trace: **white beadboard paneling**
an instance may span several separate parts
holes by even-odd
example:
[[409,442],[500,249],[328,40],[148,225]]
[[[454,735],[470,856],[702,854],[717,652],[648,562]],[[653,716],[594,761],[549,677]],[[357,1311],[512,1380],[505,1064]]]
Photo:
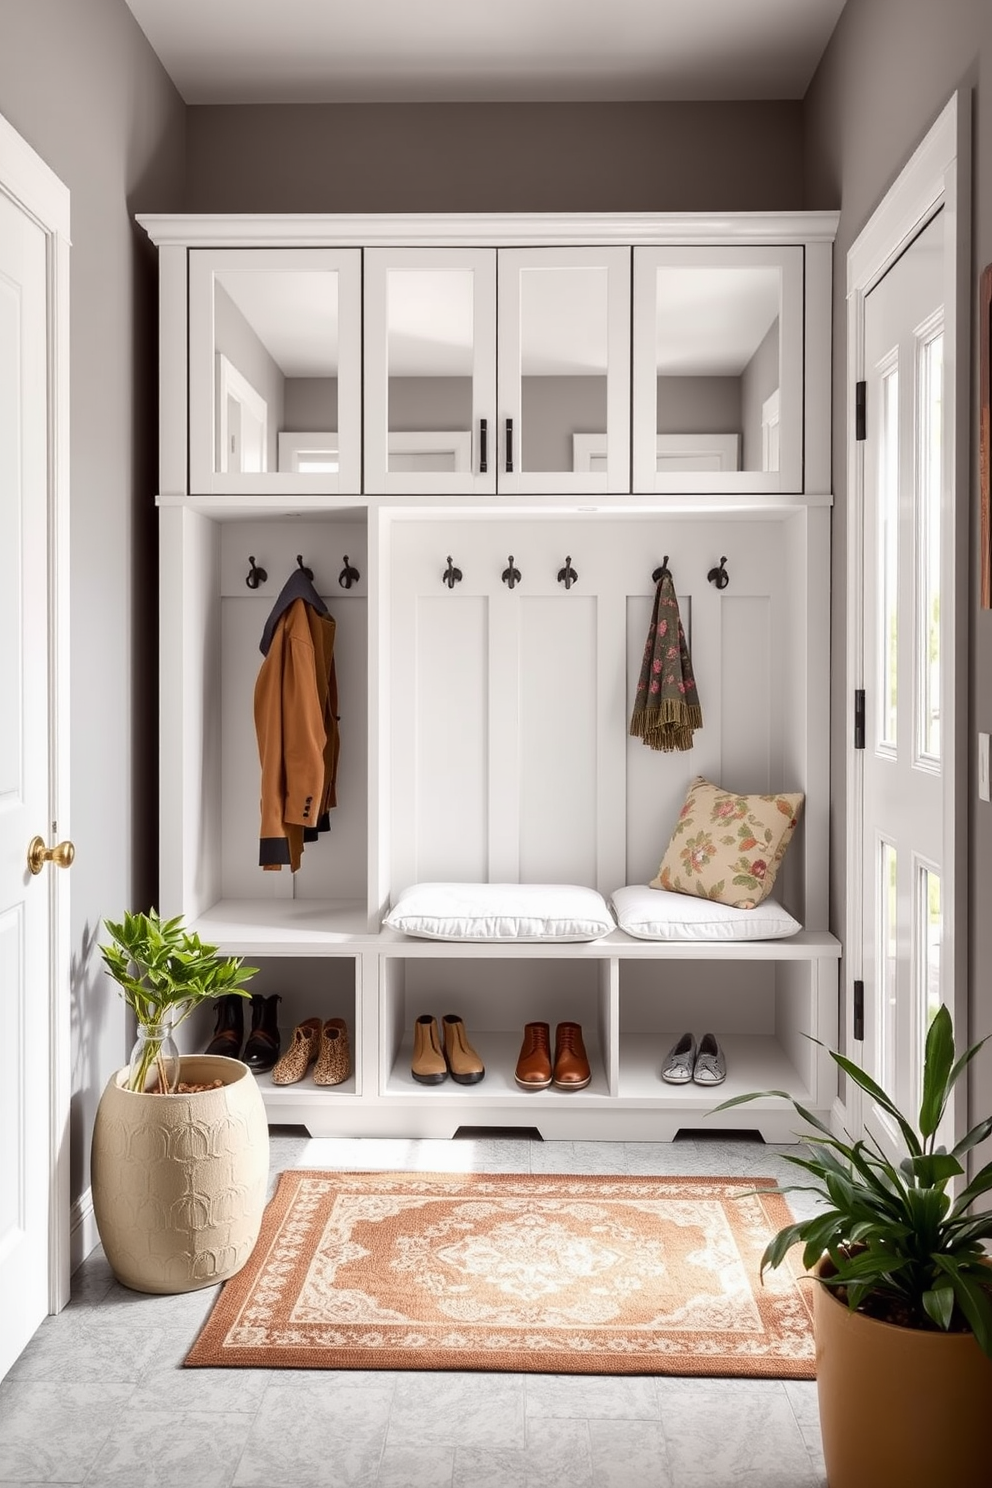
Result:
[[721,645],[721,758],[723,763],[718,783],[730,790],[753,794],[766,793],[780,784],[771,780],[771,751],[773,727],[771,697],[772,652],[770,630],[770,603],[767,596],[725,596],[720,607]]
[[[487,679],[488,605],[484,599],[435,593],[420,596],[416,605],[416,626],[411,659],[415,689],[408,716],[400,710],[393,744],[401,750],[412,745],[414,757],[412,820],[415,851],[410,881],[454,880],[481,881],[487,878],[487,823],[486,818],[489,714]],[[410,819],[397,800],[393,805],[398,817]],[[403,660],[394,655],[394,668]]]
[[597,648],[596,599],[591,596],[563,593],[559,596],[520,598],[520,726],[519,867],[521,881],[595,883],[597,862],[597,751]]

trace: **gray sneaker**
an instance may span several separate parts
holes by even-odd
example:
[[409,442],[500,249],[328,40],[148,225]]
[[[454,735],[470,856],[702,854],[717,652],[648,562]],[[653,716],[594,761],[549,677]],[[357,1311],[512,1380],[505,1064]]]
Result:
[[693,1077],[693,1070],[696,1058],[696,1044],[694,1036],[686,1031],[669,1051],[663,1063],[661,1073],[663,1080],[669,1083],[678,1084],[689,1083]]
[[699,1085],[715,1085],[723,1082],[726,1077],[726,1062],[724,1053],[712,1033],[707,1032],[700,1041],[692,1073],[692,1080]]

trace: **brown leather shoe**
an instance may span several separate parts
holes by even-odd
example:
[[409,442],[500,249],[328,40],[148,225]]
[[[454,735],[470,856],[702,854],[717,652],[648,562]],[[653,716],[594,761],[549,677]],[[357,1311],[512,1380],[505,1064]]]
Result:
[[296,1083],[304,1077],[310,1065],[316,1058],[319,1050],[322,1022],[317,1016],[305,1020],[294,1028],[291,1042],[289,1047],[273,1068],[271,1077],[273,1084],[282,1085]]
[[539,1090],[548,1088],[552,1082],[552,1070],[550,1048],[550,1029],[547,1023],[533,1022],[525,1025],[523,1039],[515,1071],[516,1083],[523,1089]]
[[338,1018],[333,1018],[325,1021],[322,1026],[318,1053],[313,1076],[315,1084],[319,1086],[334,1086],[347,1080],[351,1072],[351,1064],[348,1034],[345,1020]]
[[447,1077],[448,1070],[442,1047],[436,1018],[431,1015],[422,1015],[417,1018],[414,1029],[414,1047],[411,1069],[412,1077],[420,1083],[430,1085],[441,1084]]
[[558,1023],[556,1030],[553,1082],[556,1088],[567,1090],[578,1090],[587,1086],[591,1079],[591,1072],[582,1037],[581,1025],[573,1022]]
[[444,1054],[451,1077],[455,1082],[465,1085],[477,1083],[483,1079],[485,1070],[483,1062],[469,1041],[463,1020],[459,1016],[448,1014],[443,1017]]

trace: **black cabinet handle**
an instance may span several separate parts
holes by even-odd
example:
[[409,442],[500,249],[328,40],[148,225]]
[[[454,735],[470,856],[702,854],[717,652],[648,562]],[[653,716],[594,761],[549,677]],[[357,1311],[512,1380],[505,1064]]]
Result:
[[506,422],[506,473],[513,473],[513,420],[507,417]]
[[485,418],[480,418],[480,462],[479,467],[480,473],[485,474],[488,470],[488,420]]

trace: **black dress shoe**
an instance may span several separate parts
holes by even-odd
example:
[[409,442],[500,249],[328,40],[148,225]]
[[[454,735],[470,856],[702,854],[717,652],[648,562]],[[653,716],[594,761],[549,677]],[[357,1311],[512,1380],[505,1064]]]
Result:
[[252,1019],[250,1032],[242,1056],[243,1062],[254,1072],[264,1072],[273,1068],[279,1057],[281,1046],[277,1020],[280,997],[277,993],[264,998],[261,994],[251,994]]
[[216,1017],[216,1024],[213,1037],[204,1052],[209,1055],[219,1055],[239,1059],[244,1033],[244,998],[237,994],[228,994],[215,1001]]

